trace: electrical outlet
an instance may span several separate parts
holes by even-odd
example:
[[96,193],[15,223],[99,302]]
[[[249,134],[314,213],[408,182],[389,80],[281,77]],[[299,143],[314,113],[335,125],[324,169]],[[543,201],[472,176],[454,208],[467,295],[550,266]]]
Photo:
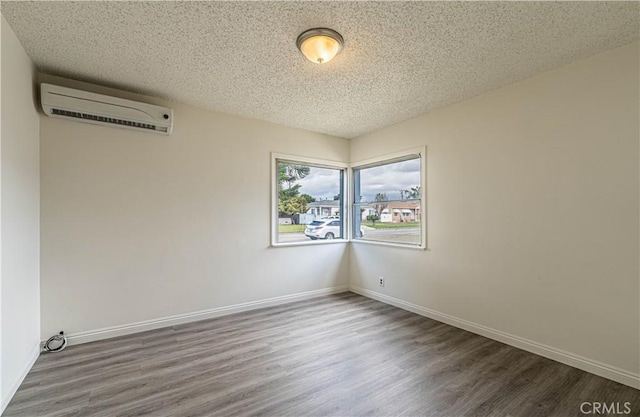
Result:
[[385,286],[385,278],[381,276],[380,275],[378,283],[379,283],[380,288]]

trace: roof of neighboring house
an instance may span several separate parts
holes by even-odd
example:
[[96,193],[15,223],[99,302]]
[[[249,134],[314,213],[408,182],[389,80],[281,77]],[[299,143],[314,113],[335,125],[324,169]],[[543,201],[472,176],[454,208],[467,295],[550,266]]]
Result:
[[387,208],[392,209],[419,209],[420,207],[420,203],[418,202],[412,202],[406,201],[408,202],[390,202],[386,204]]
[[308,208],[317,207],[340,207],[340,200],[319,200],[321,201],[317,201],[306,204]]

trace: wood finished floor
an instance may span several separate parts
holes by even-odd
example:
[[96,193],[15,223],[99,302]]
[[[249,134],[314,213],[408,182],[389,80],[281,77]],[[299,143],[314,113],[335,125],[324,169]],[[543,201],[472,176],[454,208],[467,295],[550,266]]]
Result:
[[352,293],[335,295],[71,347],[60,353],[41,355],[6,410],[3,416],[243,416],[248,415],[283,416],[581,416],[579,406],[584,401],[632,403],[633,415],[640,415],[640,391],[547,359]]

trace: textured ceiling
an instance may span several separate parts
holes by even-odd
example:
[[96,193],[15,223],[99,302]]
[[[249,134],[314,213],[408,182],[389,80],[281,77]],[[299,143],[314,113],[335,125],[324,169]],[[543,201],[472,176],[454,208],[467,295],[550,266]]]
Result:
[[[1,11],[40,71],[225,112],[349,138],[386,126],[596,53],[639,40],[639,3],[631,2],[327,2],[4,2]],[[322,66],[310,63],[296,50],[295,41],[300,32],[313,27],[331,27],[345,37],[345,50],[331,62]]]

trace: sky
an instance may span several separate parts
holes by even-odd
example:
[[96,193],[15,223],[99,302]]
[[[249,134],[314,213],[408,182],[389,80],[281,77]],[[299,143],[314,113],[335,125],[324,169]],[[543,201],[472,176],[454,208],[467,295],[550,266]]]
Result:
[[340,193],[340,170],[314,167],[310,167],[310,174],[296,183],[301,185],[300,194],[309,194],[317,200],[326,199],[332,200],[335,195]]
[[[420,184],[420,158],[412,160],[394,163],[361,170],[361,194],[363,201],[373,201],[377,193],[386,193],[389,200],[401,199],[399,190],[407,190]],[[338,194],[340,189],[340,178],[338,170],[324,168],[310,167],[310,174],[296,183],[301,185],[300,193],[308,194],[317,199],[333,199],[334,195]]]

